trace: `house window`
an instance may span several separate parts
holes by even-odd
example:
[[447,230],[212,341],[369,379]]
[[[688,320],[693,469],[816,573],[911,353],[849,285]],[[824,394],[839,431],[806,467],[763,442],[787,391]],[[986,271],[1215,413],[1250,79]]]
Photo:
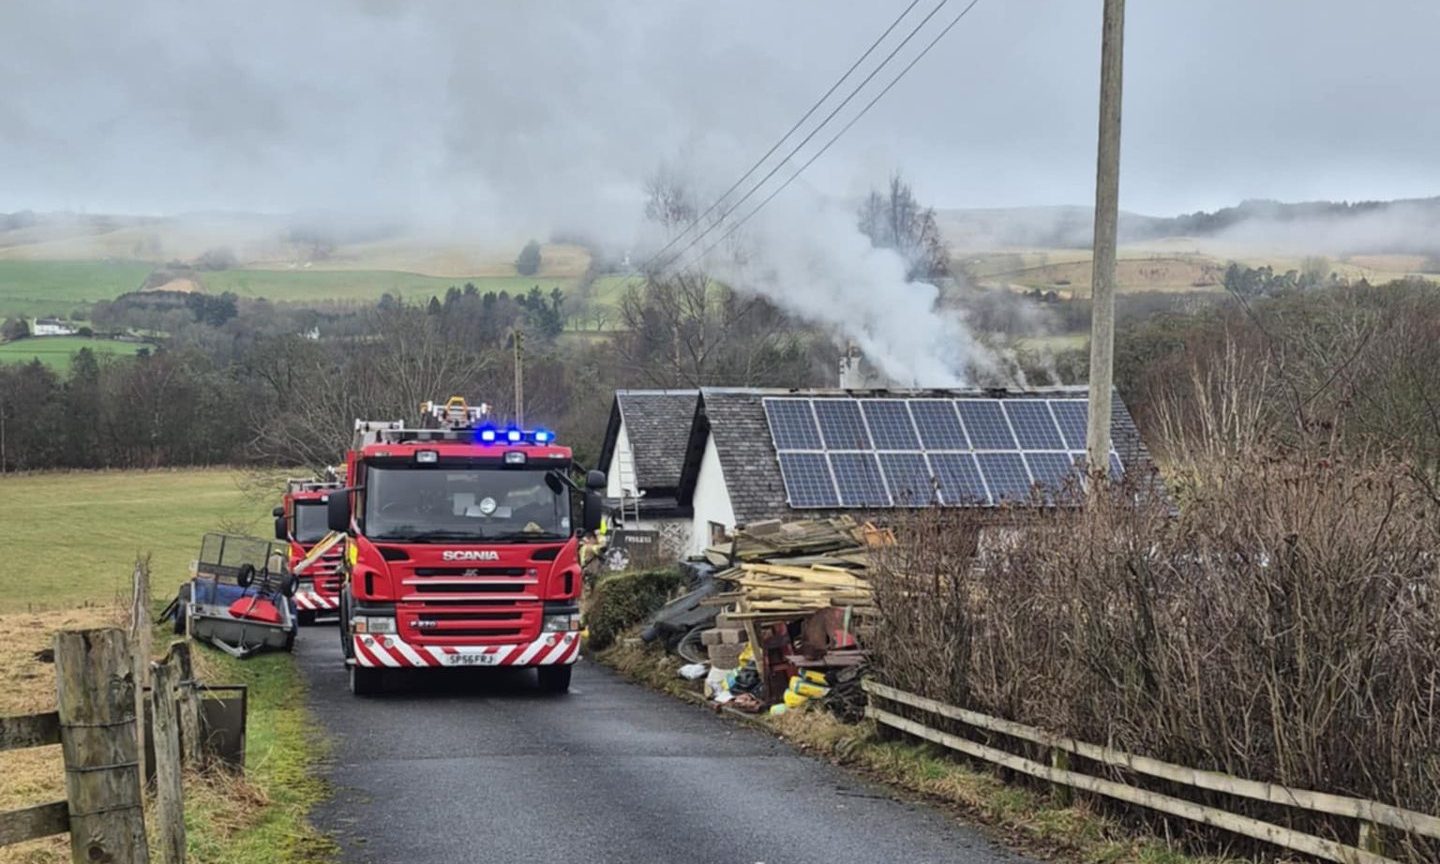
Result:
[[726,526],[720,523],[712,521],[708,523],[709,529],[710,545],[715,546],[731,542],[732,538]]

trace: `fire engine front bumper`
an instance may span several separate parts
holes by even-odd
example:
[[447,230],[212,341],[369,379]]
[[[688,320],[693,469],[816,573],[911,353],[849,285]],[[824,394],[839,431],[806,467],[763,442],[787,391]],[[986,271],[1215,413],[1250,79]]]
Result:
[[338,597],[327,597],[312,590],[297,590],[294,596],[295,606],[302,611],[317,611],[322,612],[336,610],[339,606]]
[[404,641],[396,636],[361,634],[353,636],[354,662],[361,667],[388,668],[491,666],[526,667],[573,664],[579,658],[580,638],[578,631],[544,633],[534,642],[494,646],[446,646],[418,645]]

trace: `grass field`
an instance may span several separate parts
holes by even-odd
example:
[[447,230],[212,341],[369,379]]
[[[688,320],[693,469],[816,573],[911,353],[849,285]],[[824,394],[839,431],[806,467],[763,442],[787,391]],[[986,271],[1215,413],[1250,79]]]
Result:
[[[577,281],[573,276],[553,274],[568,272],[574,262],[567,262],[531,278],[514,275],[434,276],[388,270],[342,269],[240,269],[199,273],[203,291],[214,294],[231,291],[241,296],[291,302],[348,301],[374,303],[384,292],[413,301],[427,301],[432,296],[443,295],[447,289],[473,282],[482,293],[490,291],[526,292],[536,284],[547,292],[557,286],[569,292]],[[81,313],[94,301],[107,300],[140,288],[154,266],[145,262],[53,261],[0,260],[0,319],[15,316],[35,317]]]
[[36,337],[0,344],[0,363],[25,363],[38,358],[61,373],[68,369],[73,355],[82,348],[89,348],[97,354],[132,356],[146,345],[132,342],[121,342],[105,339],[93,339],[76,336],[51,336],[47,337]]
[[[205,530],[261,532],[269,523],[268,484],[231,470],[188,470],[184,471],[59,473],[0,477],[0,559],[5,567],[0,606],[0,628],[9,635],[0,644],[0,716],[52,709],[54,702],[54,667],[40,656],[56,629],[112,625],[121,621],[135,555],[151,552],[155,606],[158,611],[184,579]],[[309,722],[299,673],[289,655],[268,655],[241,662],[202,647],[196,659],[201,680],[249,685],[246,777],[192,777],[186,780],[186,819],[190,861],[217,864],[324,860],[328,846],[304,821],[309,808],[325,791],[308,770],[323,748]],[[58,746],[0,753],[0,812],[65,797]],[[0,864],[57,864],[70,860],[67,840],[56,837],[0,849]],[[163,650],[169,631],[156,629],[156,650]]]
[[0,260],[0,318],[20,315],[34,317],[82,311],[88,303],[113,298],[123,293],[138,289],[152,269],[152,265],[141,262]]
[[[1231,260],[1253,267],[1269,265],[1280,274],[1290,269],[1303,270],[1305,263],[1300,257],[1269,254],[1239,248],[1229,249],[1211,244],[1201,246],[1193,241],[1159,241],[1119,249],[1117,264],[1117,290],[1123,293],[1160,292],[1223,291],[1223,273]],[[1091,259],[1087,249],[1024,249],[971,253],[957,257],[956,264],[973,282],[986,287],[1002,287],[1018,290],[1052,290],[1067,297],[1089,297],[1091,284]],[[1420,256],[1356,256],[1343,259],[1323,259],[1328,270],[1353,281],[1364,279],[1376,285],[1418,274],[1426,259]]]
[[250,500],[241,488],[245,476],[229,469],[138,472],[115,471],[35,474],[0,478],[0,562],[5,562],[4,592],[0,592],[0,614],[35,609],[55,609],[107,603],[128,589],[130,569],[138,553],[152,553],[154,595],[170,594],[188,575],[189,562],[195,558],[204,532],[224,529],[268,532],[270,501]]

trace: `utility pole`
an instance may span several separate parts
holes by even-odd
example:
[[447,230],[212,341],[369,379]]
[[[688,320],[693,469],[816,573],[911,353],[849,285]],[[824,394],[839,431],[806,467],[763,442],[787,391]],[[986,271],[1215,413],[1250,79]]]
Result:
[[1111,418],[1114,342],[1114,295],[1115,291],[1123,62],[1124,0],[1104,0],[1102,38],[1101,81],[1092,271],[1092,327],[1090,351],[1087,463],[1092,473],[1108,477],[1111,442]]
[[514,392],[515,404],[514,413],[516,426],[523,428],[524,424],[523,366],[523,352],[522,348],[523,331],[517,326],[512,332],[512,338],[514,350]]

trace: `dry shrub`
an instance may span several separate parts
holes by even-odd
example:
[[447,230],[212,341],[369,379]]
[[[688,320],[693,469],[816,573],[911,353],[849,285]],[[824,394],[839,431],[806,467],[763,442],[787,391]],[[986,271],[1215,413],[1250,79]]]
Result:
[[[886,625],[878,635],[876,664],[882,677],[895,686],[1064,734],[1204,769],[1377,800],[1433,813],[1440,803],[1440,508],[1407,466],[1383,459],[1350,463],[1294,455],[1238,455],[1212,462],[1178,514],[1165,501],[1141,500],[1124,489],[1093,497],[1086,508],[1057,513],[980,546],[978,557],[965,554],[978,527],[921,514],[884,558],[874,582]],[[1354,823],[1303,820],[1294,824],[1354,843]],[[1232,799],[1226,805],[1275,819],[1281,811]],[[1411,846],[1415,860],[1436,860],[1438,849]]]

